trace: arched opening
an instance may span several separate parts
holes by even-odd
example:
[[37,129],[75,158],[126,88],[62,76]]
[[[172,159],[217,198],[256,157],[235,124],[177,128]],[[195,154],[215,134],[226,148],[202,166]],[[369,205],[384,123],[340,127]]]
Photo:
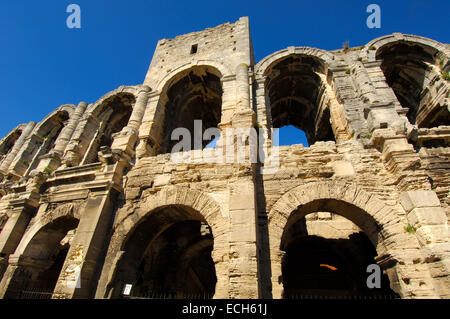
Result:
[[[0,141],[0,167],[2,163],[6,158],[13,148],[16,142],[22,134],[22,130],[20,128],[16,128]],[[0,216],[0,232],[2,228],[6,217],[2,216]],[[4,175],[0,176],[0,182],[4,180]],[[4,195],[0,194],[0,198]]]
[[29,174],[32,170],[38,167],[40,160],[41,156],[48,154],[55,146],[56,140],[66,124],[70,116],[68,112],[64,110],[60,110],[40,127],[37,131],[37,135],[41,138],[37,143],[35,148],[29,157],[29,160],[24,160],[23,164],[30,163],[26,171],[25,170],[25,175]]
[[[190,131],[191,139],[191,149],[205,148],[212,140],[203,140],[203,134],[207,128],[217,128],[221,120],[222,98],[222,87],[218,71],[209,67],[193,67],[184,73],[171,83],[166,92],[168,100],[163,107],[163,111],[161,142],[162,151],[166,153],[171,151],[174,145],[178,143],[178,140],[171,140],[171,134],[177,128],[185,128]],[[201,129],[196,130],[201,134],[202,143],[195,143],[195,139],[194,120],[201,120]]]
[[10,133],[3,139],[1,140],[0,147],[0,161],[10,152],[14,145],[17,140],[18,140],[22,133],[22,129],[15,129]]
[[[287,299],[318,298],[357,298],[362,297],[395,298],[396,294],[391,290],[389,280],[386,274],[380,273],[380,288],[372,288],[367,286],[367,279],[371,273],[367,273],[367,267],[376,263],[377,253],[373,244],[366,234],[353,222],[335,213],[336,203],[327,204],[327,200],[321,200],[301,206],[292,214],[287,223],[283,233],[280,247],[285,253],[282,260],[282,269],[283,297]],[[347,205],[340,208],[357,209],[353,206]]]
[[382,61],[381,68],[384,72],[387,83],[392,89],[401,105],[408,110],[406,115],[410,123],[417,126],[418,130],[413,130],[408,137],[410,143],[413,144],[421,159],[421,166],[425,170],[433,190],[437,192],[441,201],[445,206],[448,192],[448,174],[443,168],[447,167],[448,157],[439,148],[444,147],[449,147],[448,130],[450,123],[449,101],[450,89],[449,82],[443,79],[442,71],[448,71],[448,64],[439,51],[432,47],[416,43],[400,42],[395,42],[384,45],[377,51],[376,58]]
[[[211,256],[213,245],[213,235],[210,228],[201,214],[189,207],[175,205],[165,207],[152,212],[132,230],[125,242],[122,250],[123,254],[117,265],[114,278],[109,286],[107,294],[112,298],[128,297],[133,298],[183,298],[204,299],[213,297],[217,280],[214,263]],[[131,287],[129,294],[124,295],[124,290],[126,286]]]
[[48,224],[36,233],[20,257],[19,267],[15,272],[6,292],[5,298],[37,299],[50,299],[57,282],[77,227],[79,220],[73,217],[65,216],[67,217],[61,217]]
[[25,143],[24,146],[26,146],[21,153],[20,160],[16,155],[16,158],[10,166],[10,174],[7,178],[16,179],[20,176],[26,176],[39,165],[40,157],[48,153],[54,146],[58,136],[69,118],[69,111],[59,109],[50,115],[34,128],[32,135],[33,137],[33,143]]
[[[403,107],[408,109],[406,116],[411,124],[415,124],[420,128],[427,128],[436,127],[442,125],[450,125],[450,113],[447,105],[442,104],[448,94],[448,86],[441,77],[439,62],[437,57],[438,51],[431,47],[412,43],[402,42],[394,42],[384,46],[377,51],[376,60],[382,60],[381,69],[383,70],[387,83],[393,90],[398,100]],[[444,99],[437,99],[441,94]]]
[[40,154],[47,154],[54,146],[55,142],[70,116],[67,111],[58,111],[56,115],[45,125],[38,130],[38,135],[43,138],[43,143],[41,148],[39,151]]
[[266,85],[266,90],[269,101],[273,128],[281,128],[285,126],[293,126],[304,132],[309,143],[307,144],[313,144],[318,141],[333,141],[335,140],[330,121],[330,113],[324,80],[325,76],[325,68],[322,62],[316,58],[308,56],[298,55],[291,55],[277,62],[266,71],[267,80]]
[[134,95],[127,93],[117,94],[104,101],[102,106],[96,111],[97,117],[99,123],[95,134],[92,139],[85,155],[81,163],[81,165],[89,164],[99,162],[98,152],[104,147],[108,148],[112,146],[115,134],[121,132],[123,128],[127,125],[132,113],[133,106],[136,101]]

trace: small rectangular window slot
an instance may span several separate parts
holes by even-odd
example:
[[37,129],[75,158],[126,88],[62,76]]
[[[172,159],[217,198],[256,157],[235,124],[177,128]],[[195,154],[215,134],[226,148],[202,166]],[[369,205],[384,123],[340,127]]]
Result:
[[198,45],[199,44],[194,44],[193,46],[192,44],[191,51],[190,53],[193,54],[197,53]]

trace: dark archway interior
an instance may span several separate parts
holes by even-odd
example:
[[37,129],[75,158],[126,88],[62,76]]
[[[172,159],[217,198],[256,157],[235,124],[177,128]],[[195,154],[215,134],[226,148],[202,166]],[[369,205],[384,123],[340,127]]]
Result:
[[0,160],[2,159],[1,155],[5,155],[8,154],[13,147],[15,143],[19,138],[21,136],[22,132],[21,130],[17,129],[6,137],[6,138],[0,145]]
[[31,261],[30,265],[24,266],[20,266],[18,271],[14,275],[6,293],[4,298],[41,299],[49,299],[56,285],[70,246],[70,232],[74,230],[78,225],[78,219],[71,217],[62,217],[45,226],[35,235],[23,253],[23,258],[27,258]]
[[132,284],[131,297],[150,298],[192,298],[197,299],[212,298],[217,280],[214,263],[211,256],[213,245],[213,236],[210,228],[199,213],[190,209],[177,206],[170,206],[153,213],[137,226],[126,243],[124,248],[125,252],[118,264],[113,285],[114,290],[110,296],[114,298],[122,297],[123,288],[127,284]]
[[37,134],[43,140],[38,140],[34,146],[33,152],[30,155],[29,160],[24,162],[29,164],[26,168],[29,172],[37,167],[39,163],[39,157],[43,155],[47,154],[54,148],[56,141],[64,126],[69,118],[68,112],[64,111],[59,111],[49,119],[38,129]]
[[98,115],[100,123],[97,133],[85,159],[83,164],[95,163],[99,161],[98,154],[102,147],[111,147],[114,139],[114,134],[120,132],[127,125],[132,113],[133,106],[135,103],[135,97],[131,94],[117,94],[104,102],[104,105]]
[[[165,152],[170,152],[178,140],[172,141],[170,136],[175,128],[187,128],[191,134],[191,139],[192,150],[195,146],[194,141],[194,120],[202,120],[202,137],[205,130],[209,128],[217,128],[221,120],[222,96],[223,91],[219,77],[206,69],[202,68],[193,68],[187,74],[170,86],[167,92],[168,100],[165,106],[165,111],[163,127],[164,139],[162,146]],[[202,148],[209,144],[212,140],[206,140],[202,142]]]
[[41,154],[45,154],[49,152],[53,148],[57,138],[64,127],[70,116],[66,111],[58,111],[55,115],[47,121],[44,125],[40,127],[37,133],[43,140],[42,142],[38,142],[40,147],[43,143],[43,147],[40,151]]
[[388,277],[384,273],[381,277],[381,288],[373,289],[368,288],[366,282],[370,273],[367,273],[367,267],[372,264],[376,264],[375,259],[377,253],[371,241],[363,232],[355,232],[344,238],[325,238],[320,236],[308,234],[305,216],[290,224],[283,234],[281,247],[286,253],[282,261],[282,277],[284,289],[283,298],[289,299],[316,298],[347,298],[370,297],[393,298],[397,295],[391,290]]
[[311,297],[311,298],[352,297],[364,296],[369,297],[381,296],[386,297],[395,295],[389,286],[389,281],[386,275],[382,275],[381,289],[368,289],[366,282],[369,275],[366,271],[368,265],[375,264],[375,259],[376,254],[372,245],[363,233],[355,233],[348,239],[328,239],[316,236],[309,236],[298,238],[289,244],[282,265],[284,292],[283,298],[292,299]]
[[410,44],[403,42],[397,42],[382,47],[377,53],[376,59],[382,60],[381,68],[383,71],[388,85],[392,88],[400,103],[403,107],[408,109],[407,116],[411,124],[415,124],[421,128],[428,128],[437,126],[450,124],[450,114],[445,106],[432,107],[431,113],[429,109],[430,89],[429,84],[433,77],[433,70],[428,66],[435,63],[437,51],[431,48],[423,46]]
[[42,272],[38,277],[34,283],[29,288],[41,289],[44,291],[53,291],[55,287],[61,271],[66,257],[70,247],[71,246],[67,243],[60,246],[52,257],[53,262],[52,262],[50,267]]
[[121,105],[114,109],[113,113],[108,120],[104,131],[100,138],[99,148],[103,146],[111,147],[113,140],[113,134],[120,132],[128,123],[131,116],[132,110],[129,106]]
[[267,91],[270,103],[272,123],[273,128],[280,128],[288,125],[292,125],[305,132],[310,145],[317,141],[334,141],[334,135],[331,126],[329,108],[323,104],[325,87],[323,82],[317,73],[323,73],[324,68],[321,62],[314,58],[305,56],[292,55],[273,66],[268,73]]

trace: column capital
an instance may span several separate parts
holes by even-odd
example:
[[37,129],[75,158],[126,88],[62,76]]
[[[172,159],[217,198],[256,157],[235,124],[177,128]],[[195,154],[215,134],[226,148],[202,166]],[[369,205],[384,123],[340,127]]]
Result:
[[149,86],[145,85],[143,85],[139,87],[137,91],[138,94],[145,93],[150,93],[152,90]]

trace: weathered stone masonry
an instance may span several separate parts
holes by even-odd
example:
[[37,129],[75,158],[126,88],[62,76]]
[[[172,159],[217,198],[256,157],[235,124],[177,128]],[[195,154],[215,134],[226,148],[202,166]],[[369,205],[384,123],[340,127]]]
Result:
[[[306,295],[334,296],[395,294],[403,298],[450,298],[450,246],[448,224],[450,216],[450,145],[449,82],[442,75],[450,71],[450,45],[417,36],[397,33],[378,38],[361,47],[329,51],[306,47],[292,47],[273,53],[255,64],[247,17],[232,24],[228,23],[209,29],[159,41],[143,85],[122,86],[92,104],[62,105],[40,122],[19,125],[0,141],[0,297],[5,298],[26,298],[30,291],[58,298],[122,298],[125,284],[132,284],[131,296],[161,296],[201,298],[294,298]],[[271,128],[293,125],[304,131],[311,145],[274,146],[280,163],[196,162],[177,164],[171,161],[171,132],[179,126],[194,130],[194,120],[203,120],[203,130],[216,126],[224,135],[227,128],[264,128],[262,143],[272,147]],[[384,273],[381,289],[370,290],[365,285],[368,264],[377,263]],[[207,158],[226,148],[228,140],[221,136],[215,149],[204,149],[207,142],[194,146],[193,156]]]

